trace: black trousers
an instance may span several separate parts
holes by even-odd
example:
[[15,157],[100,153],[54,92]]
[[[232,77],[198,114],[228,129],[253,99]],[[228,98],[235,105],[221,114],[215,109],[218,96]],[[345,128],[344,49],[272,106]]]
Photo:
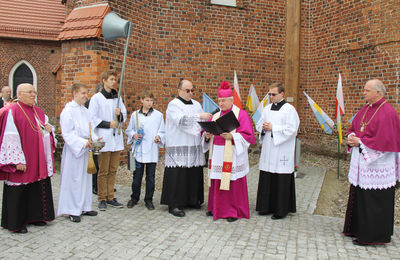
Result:
[[96,191],[97,193],[97,178],[98,174],[97,174],[99,169],[98,160],[98,155],[93,154],[93,158],[96,169],[96,173],[92,175],[92,187],[93,191]]
[[150,202],[152,201],[155,187],[155,179],[156,163],[143,163],[137,162],[135,159],[136,168],[135,166],[135,170],[133,173],[132,190],[131,199],[135,201],[139,201],[140,197],[142,180],[143,179],[144,171],[146,171],[146,183],[145,196],[144,200],[145,202],[149,201]]

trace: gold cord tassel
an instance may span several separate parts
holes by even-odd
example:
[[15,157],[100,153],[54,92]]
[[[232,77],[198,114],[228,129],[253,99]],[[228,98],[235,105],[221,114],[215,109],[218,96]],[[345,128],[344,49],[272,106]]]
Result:
[[[88,174],[93,174],[97,173],[97,169],[96,169],[93,157],[93,155],[92,151],[89,151],[88,158],[88,168],[87,170]],[[91,123],[89,123],[89,140],[90,144],[92,142],[91,131]]]

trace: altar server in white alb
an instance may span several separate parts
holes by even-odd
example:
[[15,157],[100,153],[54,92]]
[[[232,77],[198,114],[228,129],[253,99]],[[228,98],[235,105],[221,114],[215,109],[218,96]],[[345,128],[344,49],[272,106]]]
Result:
[[154,96],[150,91],[146,90],[142,94],[140,98],[142,105],[140,109],[133,112],[131,116],[129,124],[126,130],[126,133],[128,137],[127,144],[132,144],[131,150],[134,151],[135,163],[135,170],[133,174],[132,189],[131,199],[130,199],[126,207],[131,208],[136,205],[140,198],[142,178],[146,168],[146,187],[144,201],[146,207],[150,210],[154,210],[153,199],[155,184],[155,177],[156,167],[159,157],[159,148],[163,147],[165,140],[165,126],[162,113],[153,108]]
[[91,143],[89,140],[89,114],[87,109],[84,105],[87,99],[88,89],[86,85],[79,83],[74,83],[71,89],[73,96],[73,100],[67,103],[60,116],[60,124],[63,138],[65,142],[62,155],[61,164],[61,176],[59,200],[57,215],[67,214],[72,222],[81,222],[81,215],[96,216],[97,212],[92,210],[92,176],[87,173],[88,163],[88,153]]
[[114,88],[117,82],[116,73],[110,70],[102,73],[101,78],[103,85],[103,89],[98,93],[92,96],[89,106],[90,119],[94,128],[94,132],[98,137],[102,137],[105,145],[100,151],[98,158],[99,169],[98,174],[98,208],[102,211],[106,210],[107,205],[119,208],[123,208],[123,204],[119,203],[114,196],[114,187],[116,174],[120,160],[120,151],[124,150],[123,132],[121,128],[127,114],[123,101],[120,96],[118,101],[118,93]]
[[275,83],[270,86],[269,92],[272,103],[264,108],[261,118],[257,124],[257,131],[260,132],[260,138],[262,147],[259,164],[260,173],[257,196],[256,210],[261,215],[273,214],[271,219],[280,219],[286,217],[289,212],[296,212],[295,182],[294,177],[294,169],[295,165],[294,161],[296,137],[300,121],[295,108],[284,100],[284,86],[279,83]]
[[186,213],[181,209],[188,206],[198,208],[204,201],[203,167],[205,162],[201,144],[201,127],[197,122],[201,120],[208,120],[212,115],[208,113],[204,113],[200,104],[196,101],[192,99],[194,89],[192,83],[187,80],[181,80],[178,86],[178,97],[169,102],[166,113],[166,143],[165,168],[161,199],[161,204],[169,206],[169,213],[178,217],[183,217]]

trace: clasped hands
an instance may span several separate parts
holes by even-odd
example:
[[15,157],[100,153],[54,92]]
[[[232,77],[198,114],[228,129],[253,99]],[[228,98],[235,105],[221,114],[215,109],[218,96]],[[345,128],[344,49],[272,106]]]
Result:
[[360,142],[360,138],[358,138],[358,137],[354,135],[350,135],[349,137],[348,135],[348,139],[347,142],[349,146],[354,147],[359,146]]
[[47,124],[44,125],[45,130],[50,133],[51,133],[53,129],[52,125],[51,125],[47,123]]
[[269,122],[264,122],[263,125],[263,129],[264,131],[268,131],[272,130],[272,124]]

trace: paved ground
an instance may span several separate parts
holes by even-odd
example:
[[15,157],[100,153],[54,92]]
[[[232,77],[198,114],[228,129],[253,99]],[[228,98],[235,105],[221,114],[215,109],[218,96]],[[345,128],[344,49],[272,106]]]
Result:
[[[155,193],[156,211],[148,211],[142,202],[133,208],[115,209],[111,208],[95,217],[83,217],[81,223],[72,223],[65,217],[59,217],[45,227],[28,226],[28,234],[14,234],[4,230],[0,230],[0,259],[7,259],[192,259],[347,259],[400,259],[400,229],[396,227],[390,244],[381,246],[359,247],[353,245],[350,238],[344,237],[341,233],[344,219],[315,215],[313,213],[324,176],[324,169],[305,167],[302,171],[306,176],[296,179],[298,212],[282,220],[272,220],[268,217],[257,215],[254,209],[258,177],[258,170],[254,167],[248,176],[251,216],[250,220],[242,219],[231,224],[223,220],[214,221],[209,217],[205,217],[206,209],[204,205],[201,210],[187,210],[185,218],[176,218],[167,213],[167,208],[159,205],[160,193]],[[129,187],[117,186],[117,198],[126,204],[130,193]],[[55,203],[58,198],[59,175],[53,178]]]

